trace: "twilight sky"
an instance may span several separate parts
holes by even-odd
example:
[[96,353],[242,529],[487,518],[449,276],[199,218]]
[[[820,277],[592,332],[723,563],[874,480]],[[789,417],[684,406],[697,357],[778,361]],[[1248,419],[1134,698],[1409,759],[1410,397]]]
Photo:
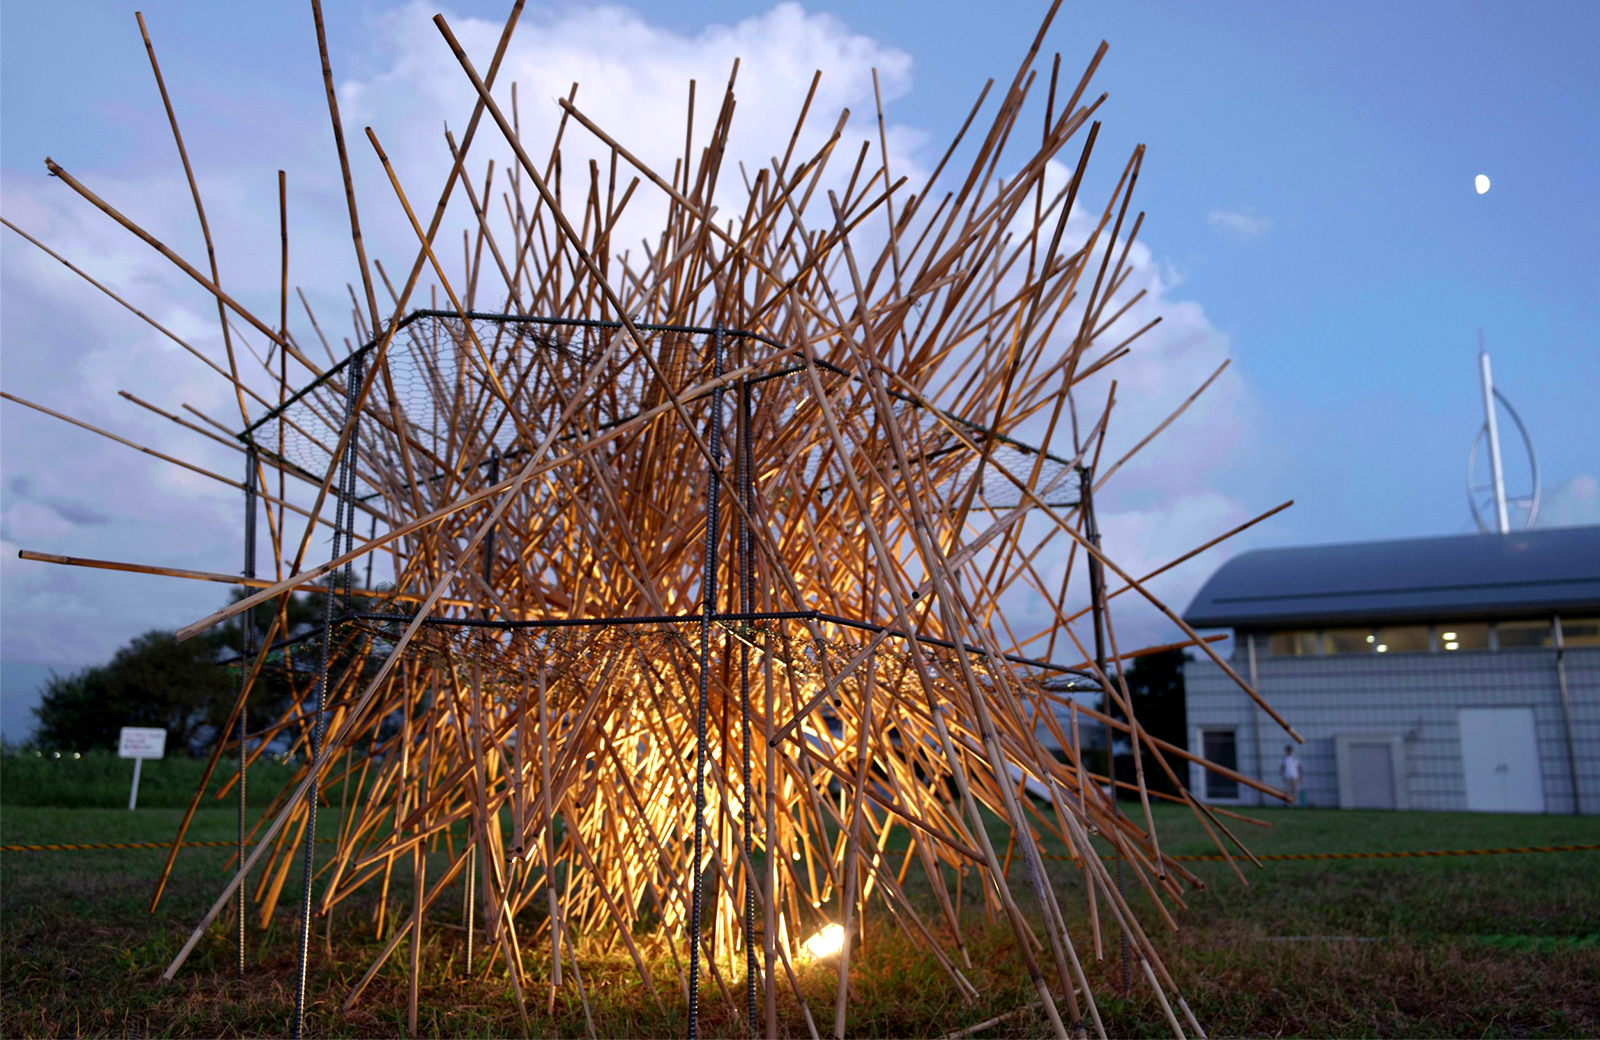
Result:
[[[1137,440],[1226,356],[1230,372],[1100,502],[1108,549],[1133,568],[1156,564],[1289,497],[1298,504],[1231,545],[1172,572],[1157,589],[1179,608],[1226,555],[1248,547],[1458,533],[1470,529],[1463,493],[1465,455],[1482,417],[1474,352],[1482,328],[1500,385],[1528,422],[1543,471],[1545,523],[1600,523],[1600,193],[1600,7],[1590,3],[1519,5],[1415,1],[1402,4],[1066,3],[1045,43],[1073,81],[1102,38],[1111,46],[1090,90],[1110,92],[1085,198],[1100,205],[1135,143],[1149,146],[1134,204],[1147,211],[1135,283],[1150,291],[1141,309],[1166,318],[1122,371],[1124,437]],[[578,104],[646,155],[679,149],[687,79],[717,99],[733,56],[743,56],[735,142],[756,163],[780,147],[812,69],[824,69],[821,112],[852,108],[851,134],[870,131],[872,67],[883,81],[892,152],[911,175],[930,169],[988,76],[1008,81],[1043,12],[1036,4],[640,4],[609,6],[533,3],[521,21],[511,58],[526,126],[552,125],[553,97],[579,80]],[[133,634],[194,620],[223,601],[222,587],[18,562],[17,548],[233,572],[239,563],[238,493],[8,402],[0,407],[0,726],[17,737],[42,664],[66,669],[101,660]],[[0,49],[0,213],[202,349],[217,350],[216,316],[199,289],[43,171],[47,154],[197,264],[205,255],[130,4],[9,5]],[[225,282],[262,313],[275,313],[276,169],[289,171],[292,274],[327,327],[348,328],[344,283],[356,279],[308,5],[208,5],[147,2],[143,6],[208,207]],[[123,389],[170,410],[186,402],[236,428],[238,416],[219,378],[8,229],[0,230],[0,388],[234,477],[240,457],[118,397]],[[429,21],[434,5],[329,4],[329,42],[369,240],[388,268],[407,266],[406,229],[359,129],[370,123],[422,195],[437,191],[443,122],[459,128],[471,109],[457,68]],[[462,1],[444,10],[482,66],[510,4]],[[1170,632],[1136,611],[1127,624],[1150,642]],[[313,338],[304,317],[290,322],[302,344]],[[1487,196],[1473,193],[1477,173],[1494,182]]]

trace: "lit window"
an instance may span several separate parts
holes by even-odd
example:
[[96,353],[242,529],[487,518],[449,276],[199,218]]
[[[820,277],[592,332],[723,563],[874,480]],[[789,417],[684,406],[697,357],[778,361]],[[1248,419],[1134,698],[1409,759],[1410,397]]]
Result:
[[1275,656],[1309,656],[1318,654],[1317,632],[1312,631],[1288,631],[1272,633],[1269,640],[1269,652]]
[[1547,647],[1553,646],[1553,624],[1547,619],[1521,621],[1504,621],[1497,623],[1497,641],[1499,649],[1513,649]]
[[1470,623],[1458,622],[1445,626],[1441,626],[1440,637],[1441,650],[1448,651],[1475,650],[1487,649],[1489,645],[1489,627],[1487,623],[1475,622]]
[[1561,626],[1563,645],[1568,647],[1577,646],[1600,646],[1600,618],[1561,618]]
[[1400,653],[1413,652],[1426,652],[1429,648],[1428,627],[1423,625],[1379,627],[1376,633],[1376,652]]
[[1372,654],[1376,638],[1370,628],[1327,629],[1323,634],[1326,652],[1330,654]]

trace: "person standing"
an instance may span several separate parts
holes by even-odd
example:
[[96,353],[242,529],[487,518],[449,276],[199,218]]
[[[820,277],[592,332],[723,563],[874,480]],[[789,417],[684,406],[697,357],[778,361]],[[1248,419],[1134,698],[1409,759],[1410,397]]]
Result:
[[1299,804],[1299,794],[1301,775],[1301,765],[1292,744],[1285,746],[1285,751],[1280,767],[1280,771],[1284,789],[1289,796],[1288,805],[1296,808]]

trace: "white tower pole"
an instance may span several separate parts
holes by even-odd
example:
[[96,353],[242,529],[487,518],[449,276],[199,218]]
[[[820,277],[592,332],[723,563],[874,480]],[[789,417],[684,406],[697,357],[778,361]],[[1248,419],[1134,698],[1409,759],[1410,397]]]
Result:
[[1486,427],[1498,529],[1500,534],[1508,534],[1510,530],[1493,392],[1491,369],[1489,356],[1483,346],[1483,336],[1480,328],[1479,333],[1480,350],[1479,361],[1486,420]]

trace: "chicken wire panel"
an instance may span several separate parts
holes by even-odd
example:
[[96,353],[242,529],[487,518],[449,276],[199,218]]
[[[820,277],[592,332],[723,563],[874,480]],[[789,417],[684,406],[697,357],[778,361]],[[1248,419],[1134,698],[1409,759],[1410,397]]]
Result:
[[[515,457],[542,441],[567,408],[573,436],[604,430],[667,400],[650,367],[623,346],[606,353],[621,330],[604,323],[558,323],[524,315],[470,316],[418,311],[403,321],[382,361],[382,372],[363,407],[358,440],[357,498],[373,497],[377,485],[436,484],[469,469],[488,467],[491,456]],[[1077,486],[1068,461],[892,391],[892,409],[915,473],[908,479],[940,502],[961,502],[979,466],[979,450],[987,441],[990,453],[973,509],[1006,510],[1030,501],[1016,485],[1024,482],[1051,508],[1077,505]],[[245,431],[260,452],[277,457],[319,482],[327,472],[344,422],[349,358],[300,390]],[[802,366],[790,366],[751,383],[758,442],[803,431],[808,442],[797,469],[808,485],[826,465],[825,488],[844,478],[833,445],[820,441],[815,405],[790,382],[805,379]],[[887,429],[876,417],[876,398],[856,375],[823,361],[821,373],[852,447],[872,458],[891,481],[896,467]],[[711,376],[710,332],[652,332],[648,346],[669,383],[681,390]],[[576,405],[571,398],[603,357],[608,368]],[[732,443],[738,421],[736,407],[724,408],[724,443]],[[685,402],[702,424],[708,421],[705,396]],[[377,355],[371,343],[358,353],[366,364]]]
[[[554,704],[570,709],[555,692],[559,688],[582,700],[602,684],[612,684],[627,699],[661,706],[675,717],[691,711],[699,676],[701,616],[688,614],[677,620],[596,619],[586,623],[505,623],[439,615],[425,619],[403,653],[476,691],[490,702],[512,704],[531,694],[541,672]],[[822,618],[810,623],[795,618],[712,621],[709,632],[711,714],[720,717],[739,697],[740,673],[730,668],[745,650],[754,709],[759,715],[769,665],[778,707],[775,725],[782,725],[832,681],[836,697],[815,706],[820,715],[812,724],[856,718],[870,685],[907,697],[922,725],[930,725],[925,690],[932,689],[939,703],[956,703],[969,697],[957,648],[930,634],[919,643],[922,671],[904,636],[880,642],[865,663],[857,662],[873,630]],[[396,611],[388,618],[369,612],[340,622],[340,629],[378,659],[387,656],[411,616]],[[1013,701],[996,675],[996,666],[979,650],[964,651],[979,689],[995,702],[990,710],[1010,711]],[[1003,668],[1013,693],[1036,699],[1058,673],[1008,661]]]
[[[972,421],[926,405],[901,393],[889,392],[891,409],[912,473],[901,475],[887,426],[879,421],[877,398],[858,376],[823,362],[823,380],[848,448],[871,460],[886,480],[902,482],[919,489],[923,501],[961,505],[978,471],[981,450],[989,444],[989,454],[972,509],[999,511],[1035,503],[1016,485],[1025,484],[1039,501],[1052,508],[1071,508],[1078,504],[1079,484],[1070,461],[992,431]],[[823,429],[809,430],[796,469],[808,487],[826,469],[818,489],[835,494],[849,494],[843,471],[844,462]],[[783,403],[779,429],[799,427],[818,410],[814,401],[790,395]]]
[[[542,440],[565,409],[573,408],[569,422],[576,431],[605,429],[637,413],[650,402],[651,370],[623,345],[606,356],[618,329],[593,325],[553,327],[542,319],[517,316],[461,316],[422,312],[404,319],[381,362],[382,370],[362,409],[359,433],[358,498],[374,494],[376,483],[436,482],[467,469],[486,466],[489,455],[513,456]],[[343,425],[350,359],[345,360],[287,399],[244,432],[260,451],[280,458],[318,481],[326,474]],[[669,376],[694,377],[708,362],[704,335],[665,333],[648,343]],[[572,397],[604,356],[609,371],[598,374],[585,398],[574,405]],[[377,356],[374,343],[358,351],[365,365]]]

